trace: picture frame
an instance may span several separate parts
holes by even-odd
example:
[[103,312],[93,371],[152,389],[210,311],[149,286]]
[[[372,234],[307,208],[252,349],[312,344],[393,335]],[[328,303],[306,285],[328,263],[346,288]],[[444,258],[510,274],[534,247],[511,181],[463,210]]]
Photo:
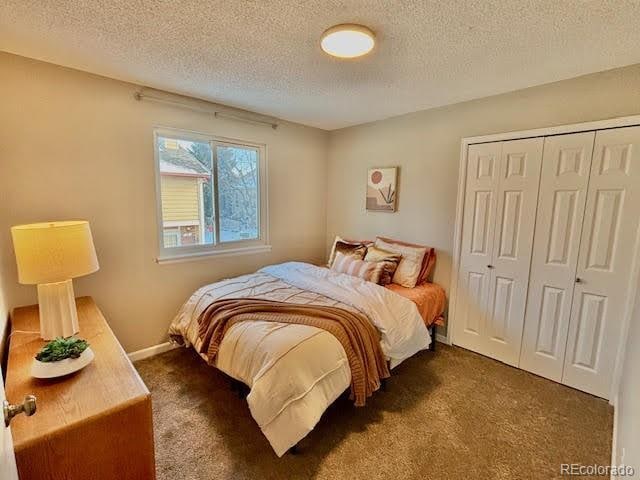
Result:
[[372,168],[368,169],[366,196],[366,210],[372,212],[383,212],[392,213],[396,211],[397,205],[397,181],[398,167],[382,167],[378,168]]

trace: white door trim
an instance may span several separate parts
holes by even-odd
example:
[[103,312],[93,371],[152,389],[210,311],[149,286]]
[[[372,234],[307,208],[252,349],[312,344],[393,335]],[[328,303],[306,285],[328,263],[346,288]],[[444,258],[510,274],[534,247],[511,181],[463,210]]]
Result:
[[617,353],[612,380],[612,384],[609,403],[614,406],[614,399],[618,396],[623,369],[627,345],[627,341],[636,300],[640,302],[640,293],[636,291],[640,283],[640,226],[636,234],[634,255],[632,259],[631,276],[631,280],[628,288],[628,292],[619,342],[620,347]]
[[[455,344],[454,326],[456,319],[456,300],[462,238],[462,226],[465,192],[465,184],[467,173],[467,154],[468,146],[474,144],[518,139],[534,137],[541,137],[588,131],[594,131],[615,128],[640,125],[640,115],[629,116],[586,122],[518,131],[467,137],[461,138],[461,144],[458,177],[458,186],[454,235],[454,243],[452,259],[452,269],[450,286],[448,324],[446,340],[451,344]],[[623,319],[621,347],[617,353],[616,366],[613,375],[612,390],[609,398],[613,399],[618,392],[626,342],[624,340],[628,335],[633,307],[634,295],[629,295],[625,307],[625,315]],[[640,246],[637,242],[633,258],[633,263],[631,284],[637,285],[640,278]]]
[[[14,452],[11,428],[5,427],[4,422],[0,426],[0,478],[7,480],[19,480]],[[6,399],[3,380],[3,371],[0,365],[0,403]],[[14,402],[18,399],[12,399]]]
[[629,116],[579,123],[545,127],[534,129],[484,135],[463,138],[462,142],[468,145],[472,144],[501,141],[519,139],[533,137],[542,137],[587,131],[591,131],[623,127],[640,125],[640,115]]

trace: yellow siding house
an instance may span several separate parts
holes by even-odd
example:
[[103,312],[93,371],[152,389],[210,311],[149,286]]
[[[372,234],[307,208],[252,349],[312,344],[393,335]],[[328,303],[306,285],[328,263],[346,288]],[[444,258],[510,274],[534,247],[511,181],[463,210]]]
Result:
[[189,152],[173,140],[166,140],[159,148],[160,162],[162,213],[164,236],[164,247],[205,243],[205,230],[203,192],[203,184],[211,180],[211,172]]

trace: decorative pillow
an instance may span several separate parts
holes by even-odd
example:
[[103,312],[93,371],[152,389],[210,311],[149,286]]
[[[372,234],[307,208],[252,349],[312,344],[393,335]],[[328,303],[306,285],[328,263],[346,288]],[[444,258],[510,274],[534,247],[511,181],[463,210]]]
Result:
[[342,253],[352,255],[359,259],[363,259],[366,253],[367,247],[374,242],[364,241],[348,240],[344,239],[337,235],[334,240],[328,262],[326,267],[331,267],[335,257],[336,251],[341,251]]
[[364,258],[365,261],[382,263],[384,265],[383,272],[380,279],[379,284],[383,286],[392,283],[393,276],[402,258],[402,255],[397,253],[381,249],[374,246],[367,248],[367,252]]
[[393,276],[392,282],[408,288],[414,288],[419,280],[420,275],[424,258],[428,250],[424,247],[414,247],[403,245],[396,243],[389,243],[378,237],[375,243],[375,247],[401,254],[402,258]]
[[434,248],[423,245],[410,243],[383,237],[376,237],[379,239],[390,244],[395,244],[403,246],[421,248],[427,248],[427,253],[424,257],[420,273],[417,284],[428,282],[429,278],[435,267],[436,261],[436,253]]
[[436,256],[435,249],[432,247],[425,257],[426,260],[428,256],[428,261],[423,261],[423,266],[418,283],[430,282],[430,278],[435,267],[436,261]]
[[357,259],[352,256],[346,255],[340,252],[336,252],[335,258],[333,263],[331,269],[337,272],[342,273],[361,278],[374,283],[379,283],[379,282],[384,270],[384,266],[383,262],[370,262]]

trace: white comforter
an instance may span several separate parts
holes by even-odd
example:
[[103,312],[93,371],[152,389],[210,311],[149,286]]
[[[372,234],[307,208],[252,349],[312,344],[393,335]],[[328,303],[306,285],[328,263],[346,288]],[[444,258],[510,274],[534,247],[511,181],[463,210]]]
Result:
[[[266,322],[241,322],[230,328],[222,341],[216,360],[217,368],[248,385],[251,389],[247,399],[252,415],[269,441],[278,457],[282,455],[312,430],[328,406],[350,385],[351,375],[346,355],[342,346],[335,337],[323,330],[308,326]],[[427,348],[432,340],[414,303],[378,285],[354,277],[304,263],[290,262],[263,268],[255,274],[222,281],[199,289],[184,305],[169,329],[172,336],[180,335],[186,344],[199,349],[200,343],[197,337],[197,319],[201,311],[216,299],[244,296],[259,297],[304,303],[328,303],[355,309],[365,314],[380,331],[382,349],[389,360],[392,368],[420,350]]]

